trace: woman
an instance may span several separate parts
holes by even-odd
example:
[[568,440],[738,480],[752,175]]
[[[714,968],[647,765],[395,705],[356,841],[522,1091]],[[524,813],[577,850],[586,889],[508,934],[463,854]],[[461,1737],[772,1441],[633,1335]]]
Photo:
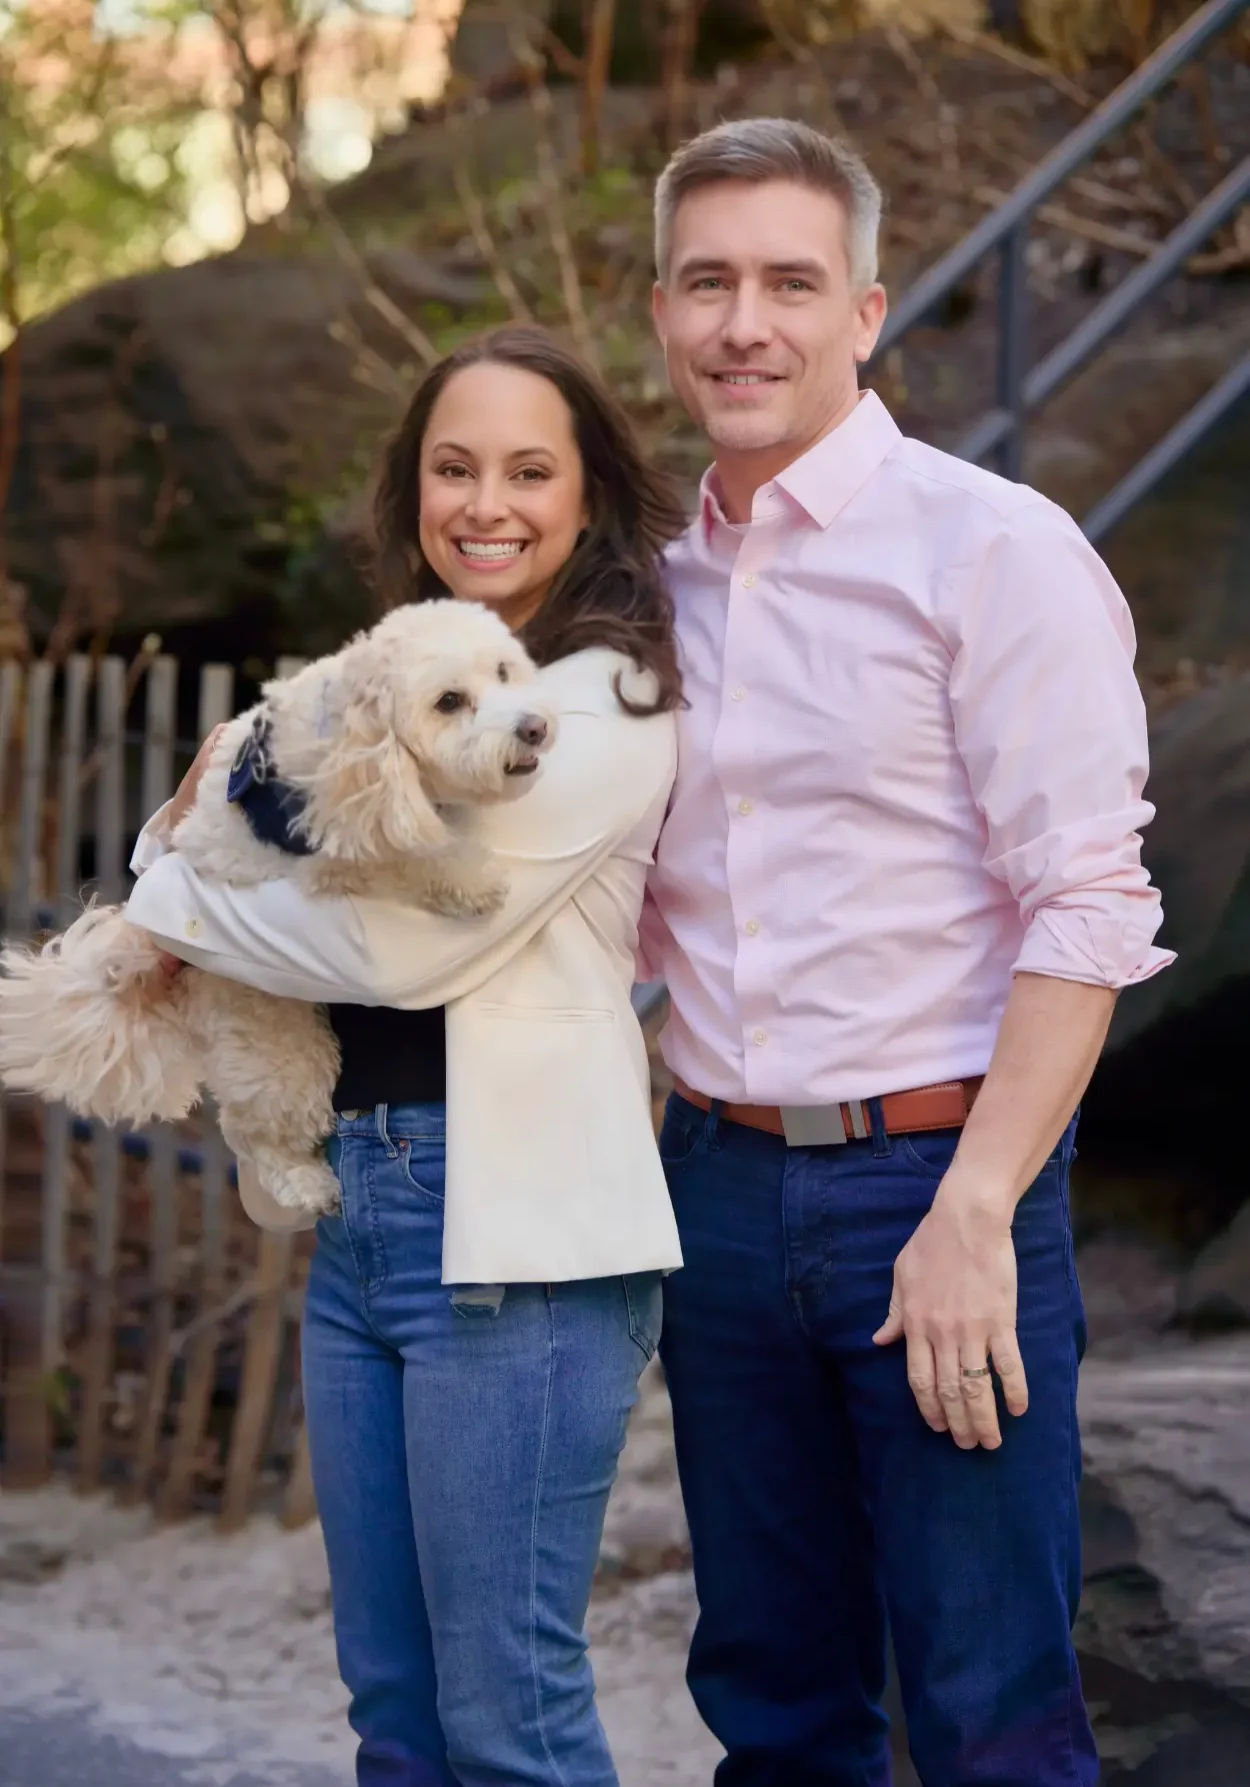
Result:
[[[641,1370],[658,1341],[661,1273],[680,1264],[675,1228],[652,1137],[645,1051],[629,998],[642,889],[676,764],[672,711],[680,699],[670,604],[661,581],[660,552],[683,518],[611,401],[578,364],[539,331],[508,329],[458,350],[426,376],[386,457],[376,505],[381,571],[392,599],[453,595],[490,604],[526,641],[560,732],[535,789],[486,815],[486,839],[507,863],[512,889],[500,914],[467,922],[377,900],[310,900],[284,880],[245,890],[208,885],[162,847],[169,809],[144,833],[129,914],[179,957],[279,994],[329,1002],[343,1051],[332,1156],[342,1189],[342,1215],[321,1219],[305,1308],[304,1383],[315,1484],[329,1557],[340,1668],[351,1691],[360,1787],[534,1783],[605,1787],[617,1780],[597,1716],[583,1629],[608,1494]],[[268,1226],[292,1226],[240,1163],[248,1210]],[[194,797],[194,771],[172,809]]]

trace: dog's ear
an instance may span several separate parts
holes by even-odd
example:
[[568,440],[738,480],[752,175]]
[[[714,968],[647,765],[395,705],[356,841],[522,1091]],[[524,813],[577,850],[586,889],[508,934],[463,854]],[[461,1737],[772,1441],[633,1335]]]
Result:
[[393,723],[394,697],[383,654],[366,638],[342,654],[339,688],[327,692],[328,704],[338,710],[325,729],[317,768],[308,791],[306,821],[309,833],[326,855],[345,861],[375,861],[432,854],[446,847],[452,836],[426,791],[417,759],[399,740]]

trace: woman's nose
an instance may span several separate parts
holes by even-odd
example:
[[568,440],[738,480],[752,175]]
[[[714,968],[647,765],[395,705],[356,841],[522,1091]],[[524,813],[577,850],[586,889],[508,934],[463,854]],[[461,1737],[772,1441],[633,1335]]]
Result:
[[508,507],[504,492],[490,480],[479,479],[470,492],[466,507],[470,515],[480,522],[496,522],[506,515]]

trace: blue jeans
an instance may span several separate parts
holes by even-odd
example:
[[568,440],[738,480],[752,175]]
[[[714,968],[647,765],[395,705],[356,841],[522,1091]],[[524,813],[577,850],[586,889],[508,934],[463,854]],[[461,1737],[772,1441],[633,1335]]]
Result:
[[614,1787],[617,1779],[597,1714],[583,1628],[607,1502],[639,1376],[658,1339],[661,1299],[659,1275],[457,1291],[441,1283],[445,1134],[443,1105],[412,1105],[341,1117],[331,1154],[342,1185],[342,1215],[321,1220],[307,1294],[303,1338],[304,1384],[315,1489],[329,1560],[339,1665],[350,1692],[359,1787],[513,1787]]
[[893,1640],[913,1757],[924,1787],[1092,1787],[1099,1773],[1070,1634],[1080,1591],[1076,1383],[1085,1325],[1074,1271],[1067,1192],[1073,1129],[1018,1206],[1013,1229],[1019,1276],[1018,1333],[1031,1401],[1018,1420],[1000,1410],[1002,1449],[962,1451],[922,1420],[907,1381],[904,1345],[876,1348],[871,1337],[887,1315],[894,1260],[927,1211],[959,1138],[956,1131],[887,1139],[873,1100],[873,1139],[808,1150],[708,1115],[675,1096],[661,1138],[686,1264],[666,1285],[663,1347],[701,1611],[687,1674],[700,1713],[728,1752],[716,1775],[718,1787],[888,1787],[891,1777],[883,1712],[887,1625]]

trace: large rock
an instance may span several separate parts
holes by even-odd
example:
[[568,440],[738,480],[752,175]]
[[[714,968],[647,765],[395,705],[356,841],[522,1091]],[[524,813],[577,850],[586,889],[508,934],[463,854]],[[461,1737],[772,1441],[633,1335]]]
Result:
[[1239,676],[1186,700],[1159,718],[1152,733],[1152,773],[1147,793],[1158,813],[1144,835],[1144,858],[1162,894],[1165,920],[1159,940],[1179,953],[1175,965],[1122,995],[1103,1060],[1086,1103],[1082,1129],[1086,1146],[1125,1171],[1131,1162],[1147,1174],[1168,1167],[1192,1175],[1191,1197],[1209,1207],[1209,1224],[1191,1238],[1199,1245],[1230,1220],[1250,1190],[1235,1123],[1245,1101],[1246,1013],[1250,999],[1250,677]]
[[1083,1512],[1087,1546],[1086,1587],[1078,1633],[1079,1647],[1150,1680],[1199,1682],[1250,1701],[1250,1340],[1177,1343],[1126,1360],[1090,1358],[1082,1372],[1080,1400],[1086,1471]]
[[1152,729],[1149,795],[1157,814],[1144,835],[1144,857],[1164,898],[1165,924],[1162,940],[1179,953],[1179,963],[1122,999],[1113,1040],[1122,1045],[1170,1008],[1192,1007],[1235,975],[1250,975],[1250,677],[1241,676],[1189,698],[1162,716]]
[[1178,1289],[1177,1315],[1190,1328],[1250,1327],[1250,1203],[1246,1203],[1229,1226],[1203,1248],[1182,1279]]
[[[371,351],[401,369],[408,349],[369,301],[361,277],[337,255],[253,250],[102,287],[24,331],[20,452],[5,528],[11,571],[31,591],[31,628],[39,641],[68,595],[81,607],[88,631],[170,632],[234,618],[236,657],[265,647],[283,581],[300,549],[320,535],[322,510],[360,477],[396,413],[403,387],[385,391],[362,380],[361,361]],[[481,298],[482,284],[392,248],[369,256],[368,277],[410,315],[429,299],[456,310]],[[279,648],[300,648],[297,618]]]

